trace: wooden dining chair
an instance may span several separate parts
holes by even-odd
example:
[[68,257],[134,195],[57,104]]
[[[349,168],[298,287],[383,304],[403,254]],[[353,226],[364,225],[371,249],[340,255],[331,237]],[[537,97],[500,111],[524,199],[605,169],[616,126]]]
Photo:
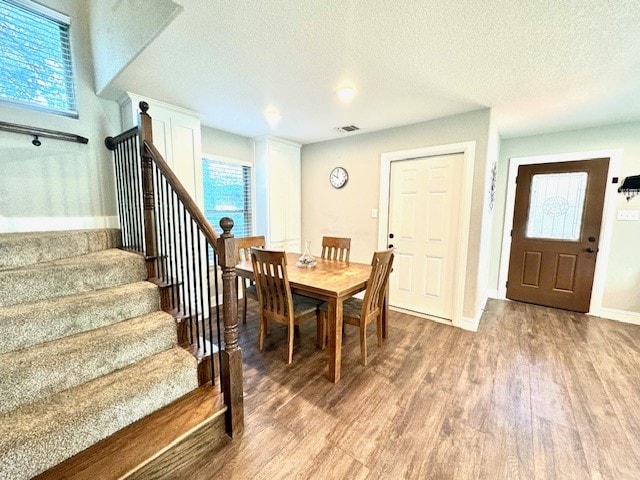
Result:
[[[352,297],[343,302],[343,323],[358,326],[360,331],[361,360],[363,365],[367,365],[367,354],[366,331],[367,325],[376,320],[377,341],[378,346],[382,346],[383,336],[383,328],[382,321],[385,296],[394,256],[392,249],[373,253],[372,268],[363,300]],[[321,325],[327,326],[327,318],[328,304],[324,303],[319,306]]]
[[350,238],[330,237],[324,236],[322,242],[322,252],[321,257],[325,259],[347,262],[349,261],[349,257],[351,240]]
[[288,364],[292,363],[294,332],[294,326],[301,324],[304,320],[315,317],[317,324],[317,331],[322,333],[323,329],[319,323],[321,320],[318,309],[320,301],[303,295],[292,294],[288,279],[286,253],[282,251],[274,251],[252,248],[251,253],[254,277],[258,296],[260,315],[259,349],[263,350],[269,319],[278,323],[287,325],[288,331]]
[[[252,236],[250,237],[240,237],[236,238],[236,246],[237,248],[239,261],[250,260],[251,256],[250,250],[255,247],[264,248],[266,245],[265,236]],[[246,324],[247,314],[247,298],[250,298],[258,302],[257,291],[253,282],[248,279],[238,277],[238,281],[241,282],[243,297],[243,324]]]

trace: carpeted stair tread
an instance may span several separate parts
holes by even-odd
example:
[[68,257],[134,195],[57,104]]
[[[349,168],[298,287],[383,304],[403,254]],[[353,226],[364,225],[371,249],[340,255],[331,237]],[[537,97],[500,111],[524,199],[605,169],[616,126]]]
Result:
[[108,326],[23,349],[0,355],[0,389],[3,393],[0,405],[0,412],[6,412],[19,406],[76,386],[130,365],[147,357],[172,348],[177,344],[176,328],[173,317],[163,312],[158,311]]
[[78,294],[5,307],[0,307],[0,354],[37,344],[109,325],[123,320],[159,310],[159,293],[156,285],[144,281],[125,285]]
[[79,386],[22,406],[5,414],[0,414],[0,478],[19,480],[31,478],[68,458],[135,421],[166,405],[197,388],[196,361],[191,354],[177,347],[144,359],[133,365]]
[[8,306],[60,296],[69,295],[136,282],[146,279],[146,272],[145,261],[141,255],[116,249],[110,249],[83,255],[51,261],[14,269],[0,271],[0,306]]
[[118,229],[98,229],[94,230],[83,230],[40,232],[10,233],[0,234],[0,270],[12,269],[41,262],[45,262],[67,257],[75,256],[120,246],[120,234]]

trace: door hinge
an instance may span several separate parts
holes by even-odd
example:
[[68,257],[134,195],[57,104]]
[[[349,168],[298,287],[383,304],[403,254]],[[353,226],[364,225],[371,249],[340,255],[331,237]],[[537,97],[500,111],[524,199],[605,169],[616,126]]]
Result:
[[505,282],[505,288],[508,288],[508,282],[509,281]]
[[516,176],[515,181],[516,185],[518,182],[518,176]]
[[513,228],[510,232],[510,235],[512,238],[513,234]]

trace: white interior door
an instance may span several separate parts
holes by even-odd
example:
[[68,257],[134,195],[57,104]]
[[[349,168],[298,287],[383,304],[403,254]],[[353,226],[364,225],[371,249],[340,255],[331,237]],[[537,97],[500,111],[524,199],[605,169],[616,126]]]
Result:
[[464,154],[451,154],[391,162],[389,212],[389,244],[395,247],[394,270],[390,278],[390,305],[443,319],[452,320],[454,315],[456,272],[459,244],[458,240],[461,223],[461,205],[463,193],[459,191],[460,183],[463,174]]

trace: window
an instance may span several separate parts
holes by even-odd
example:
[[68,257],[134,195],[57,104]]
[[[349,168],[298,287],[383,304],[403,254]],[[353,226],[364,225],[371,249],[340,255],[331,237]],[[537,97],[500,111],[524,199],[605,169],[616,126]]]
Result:
[[527,224],[527,238],[541,238],[572,241],[579,240],[581,230],[588,176],[587,172],[574,172],[570,173],[533,174],[530,190],[530,200]]
[[77,117],[75,94],[73,82],[69,36],[69,18],[29,0],[0,0],[0,100],[11,104],[69,116]]
[[203,157],[202,161],[204,204],[205,215],[211,224],[219,231],[219,222],[222,217],[230,217],[234,222],[232,233],[237,237],[252,236],[252,230],[251,166],[237,162]]

